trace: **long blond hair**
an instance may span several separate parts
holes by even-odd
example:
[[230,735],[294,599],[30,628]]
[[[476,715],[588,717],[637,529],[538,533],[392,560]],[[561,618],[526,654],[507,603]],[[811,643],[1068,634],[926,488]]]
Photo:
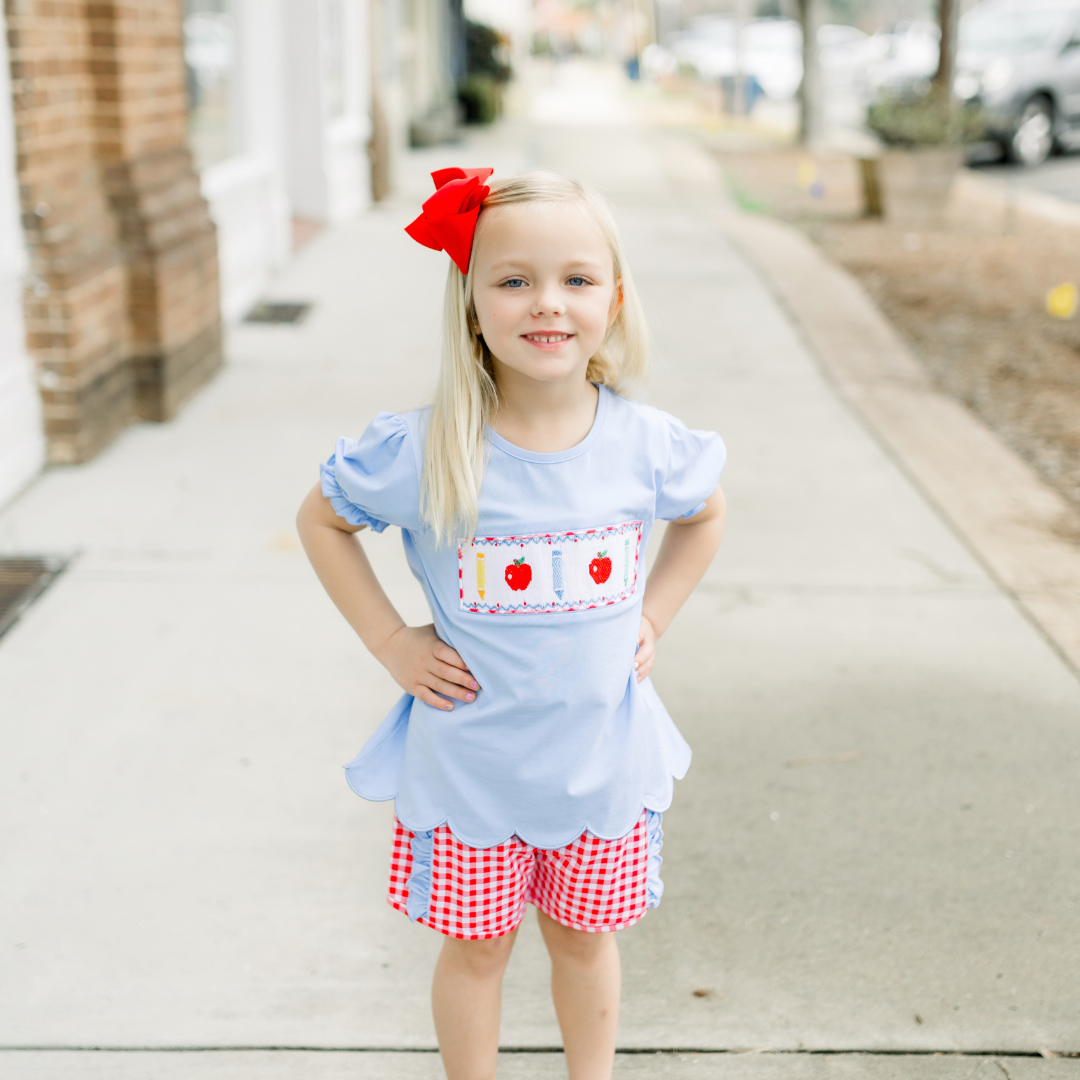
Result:
[[[499,402],[490,353],[480,336],[473,296],[473,259],[465,275],[451,262],[445,289],[441,370],[425,436],[421,497],[423,518],[440,545],[475,531],[487,446],[486,431]],[[617,292],[621,289],[622,305],[598,350],[588,362],[586,378],[621,393],[644,380],[648,364],[648,333],[643,311],[627,265],[613,213],[605,198],[589,188],[549,172],[537,171],[493,183],[481,210],[480,221],[488,208],[533,202],[576,202],[601,230],[611,249]]]

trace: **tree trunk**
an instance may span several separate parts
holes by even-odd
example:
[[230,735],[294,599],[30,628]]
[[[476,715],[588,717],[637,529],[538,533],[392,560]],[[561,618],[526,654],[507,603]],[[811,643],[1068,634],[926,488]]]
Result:
[[822,135],[823,117],[819,55],[817,39],[821,18],[821,0],[798,0],[799,17],[803,33],[802,57],[803,61],[803,77],[800,89],[800,141],[807,146],[819,141]]
[[933,80],[934,90],[941,95],[951,97],[955,71],[959,20],[961,0],[939,0],[938,15],[940,30],[940,52],[938,68]]
[[746,0],[736,0],[735,15],[735,67],[733,89],[733,99],[729,104],[732,113],[737,116],[744,116],[746,112],[745,30],[747,21]]

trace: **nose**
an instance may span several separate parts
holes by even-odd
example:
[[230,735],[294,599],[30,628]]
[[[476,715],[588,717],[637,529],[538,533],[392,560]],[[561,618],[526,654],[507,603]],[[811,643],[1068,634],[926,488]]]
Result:
[[532,316],[538,316],[552,315],[559,316],[565,313],[566,309],[565,297],[559,283],[551,281],[545,283],[537,290],[532,308]]

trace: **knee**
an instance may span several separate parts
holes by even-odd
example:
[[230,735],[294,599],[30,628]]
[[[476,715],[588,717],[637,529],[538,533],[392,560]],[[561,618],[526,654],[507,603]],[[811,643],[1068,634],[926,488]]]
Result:
[[513,944],[514,934],[510,933],[500,937],[486,940],[471,940],[447,939],[443,948],[448,960],[456,966],[467,971],[474,978],[484,978],[501,974],[508,962]]
[[566,964],[588,966],[607,954],[608,950],[617,947],[613,932],[590,933],[569,928],[550,919],[545,927],[544,938],[553,961]]

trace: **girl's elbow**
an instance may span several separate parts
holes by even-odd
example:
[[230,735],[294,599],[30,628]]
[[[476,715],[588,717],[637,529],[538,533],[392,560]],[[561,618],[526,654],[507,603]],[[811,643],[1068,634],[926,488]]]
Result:
[[313,525],[318,523],[323,507],[324,498],[320,488],[315,487],[307,493],[296,514],[295,523],[297,531],[301,536]]
[[718,487],[709,501],[716,500],[713,504],[714,517],[718,524],[719,529],[722,531],[726,520],[727,508],[726,498],[722,489]]

